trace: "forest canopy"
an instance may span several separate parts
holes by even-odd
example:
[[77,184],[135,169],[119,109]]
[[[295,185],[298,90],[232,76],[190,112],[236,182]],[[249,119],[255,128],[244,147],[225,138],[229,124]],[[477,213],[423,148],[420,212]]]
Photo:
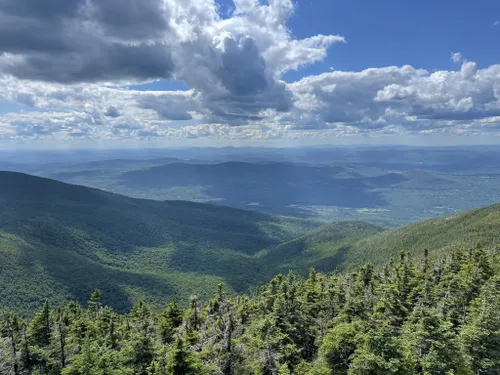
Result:
[[230,297],[221,284],[209,301],[202,302],[193,296],[185,309],[174,298],[159,314],[139,299],[128,314],[119,314],[101,303],[102,296],[99,290],[93,292],[86,306],[71,302],[58,306],[43,305],[32,318],[24,320],[14,312],[5,312],[1,318],[0,374],[94,375],[239,374],[271,375],[298,374],[316,375],[417,374],[439,375],[464,374],[498,374],[500,369],[500,279],[498,251],[488,251],[479,246],[467,251],[457,250],[436,261],[430,261],[426,250],[424,258],[412,259],[403,252],[380,270],[367,263],[349,272],[324,274],[311,270],[308,279],[292,272],[287,275],[279,274],[268,284],[257,289],[252,294]]

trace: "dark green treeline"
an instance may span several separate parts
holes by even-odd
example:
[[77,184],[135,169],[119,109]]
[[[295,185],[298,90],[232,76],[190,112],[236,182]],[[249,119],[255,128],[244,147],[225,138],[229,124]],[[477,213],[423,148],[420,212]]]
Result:
[[424,374],[428,375],[475,374],[500,374],[500,288],[499,255],[478,247],[469,251],[457,251],[440,261],[429,264],[427,257],[414,262],[403,254],[380,271],[367,264],[350,272],[325,275],[311,271],[307,280],[294,273],[277,276],[268,284],[249,296],[228,297],[221,286],[210,301],[202,303],[193,296],[187,308],[181,308],[174,300],[158,315],[139,300],[128,314],[120,315],[102,304],[99,290],[93,293],[86,308],[72,302],[53,310],[47,303],[29,320],[25,321],[13,313],[4,314],[1,321],[0,358],[0,374],[101,375],[170,375],[209,374],[232,375],[240,374],[271,375],[298,374],[317,375]]

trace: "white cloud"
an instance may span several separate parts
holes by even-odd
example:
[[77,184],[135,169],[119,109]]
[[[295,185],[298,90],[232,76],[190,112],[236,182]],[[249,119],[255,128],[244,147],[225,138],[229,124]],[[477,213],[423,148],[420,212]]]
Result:
[[[465,61],[459,52],[450,55],[453,62],[462,64],[459,70],[430,72],[410,66],[374,68],[357,72],[333,71],[286,84],[281,78],[283,73],[323,60],[332,44],[346,42],[343,37],[335,35],[318,35],[296,40],[286,25],[295,9],[291,0],[236,0],[234,9],[228,18],[220,17],[214,0],[145,0],[140,9],[136,9],[134,0],[66,0],[54,1],[44,9],[37,6],[39,0],[4,0],[0,5],[0,99],[32,107],[33,111],[0,115],[0,139],[103,140],[144,139],[262,139],[315,140],[366,135],[431,134],[486,134],[500,131],[500,64],[479,70],[474,62]],[[171,78],[186,81],[189,91],[141,91],[122,88],[124,84]]]
[[450,58],[452,62],[457,63],[461,63],[463,60],[462,54],[459,52],[454,52],[456,53],[452,53]]
[[500,20],[498,20],[494,22],[493,25],[495,27],[499,26],[500,24]]
[[[285,24],[295,9],[291,0],[272,0],[266,5],[257,1],[241,0],[235,2],[235,10],[230,18],[222,19],[218,13],[218,7],[214,0],[146,0],[138,8],[136,0],[56,0],[49,10],[37,6],[39,0],[6,0],[0,4],[0,21],[5,21],[0,28],[0,72],[19,78],[66,84],[84,83],[139,82],[151,79],[165,79],[176,78],[186,81],[200,99],[208,121],[218,121],[239,125],[261,117],[260,113],[268,109],[284,112],[291,107],[290,93],[279,75],[285,71],[298,68],[325,58],[327,50],[333,43],[343,41],[341,36],[319,35],[301,40],[294,39]],[[158,112],[164,114],[171,110],[167,108],[160,109],[157,101],[154,106]],[[174,117],[189,118],[188,114]]]
[[359,72],[344,72],[338,71],[305,78],[289,86],[295,97],[294,110],[295,116],[289,117],[290,121],[295,121],[296,126],[304,128],[324,128],[334,124],[345,124],[357,127],[363,131],[380,131],[395,125],[413,132],[422,132],[445,128],[451,130],[485,131],[488,127],[483,126],[483,120],[500,116],[500,64],[481,70],[472,62],[465,62],[459,71],[439,71],[431,73],[408,66],[369,69]]
[[[304,78],[297,82],[283,85],[283,89],[290,93],[290,107],[288,111],[262,110],[252,117],[253,108],[245,112],[244,101],[228,103],[229,97],[220,96],[221,109],[240,108],[245,116],[238,117],[240,113],[233,113],[234,121],[244,125],[237,127],[232,126],[227,112],[217,118],[217,98],[208,99],[204,93],[195,90],[166,92],[130,90],[93,84],[69,85],[28,81],[5,76],[0,79],[0,99],[24,103],[44,112],[11,113],[0,117],[1,137],[67,139],[73,137],[99,139],[114,139],[163,137],[167,139],[207,137],[211,138],[248,139],[251,135],[259,139],[287,138],[301,131],[317,138],[316,132],[321,129],[326,136],[354,134],[483,134],[500,131],[500,64],[479,70],[474,62],[464,62],[459,71],[437,71],[432,73],[409,66],[374,68],[358,72],[335,71]],[[249,106],[256,105],[250,100]]]

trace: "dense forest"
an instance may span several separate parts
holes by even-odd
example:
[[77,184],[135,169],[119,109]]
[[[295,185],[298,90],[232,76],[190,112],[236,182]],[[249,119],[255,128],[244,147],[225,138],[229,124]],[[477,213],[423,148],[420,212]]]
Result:
[[413,259],[403,252],[381,269],[366,264],[348,272],[334,272],[328,275],[311,270],[307,280],[294,273],[277,276],[268,284],[247,295],[230,298],[221,284],[211,300],[202,302],[193,296],[185,309],[174,300],[166,301],[164,311],[156,311],[141,301],[137,301],[129,313],[120,315],[101,303],[101,291],[93,291],[86,307],[70,301],[59,307],[47,303],[35,314],[26,319],[7,311],[1,317],[0,374],[100,375],[233,374],[277,375],[292,374],[324,375],[331,374],[367,375],[372,374],[500,374],[500,252],[478,246],[469,250],[456,250],[437,260],[431,260],[426,250],[424,258]]

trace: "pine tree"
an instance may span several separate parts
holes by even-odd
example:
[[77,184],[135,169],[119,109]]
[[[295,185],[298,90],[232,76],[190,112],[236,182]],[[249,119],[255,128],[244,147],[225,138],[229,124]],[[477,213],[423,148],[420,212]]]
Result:
[[50,307],[48,302],[45,302],[43,309],[39,310],[31,322],[28,328],[28,333],[31,343],[38,346],[42,348],[50,345],[51,339],[51,324]]
[[170,375],[198,375],[201,367],[201,364],[192,351],[186,348],[183,340],[179,338],[176,342],[167,365],[167,373]]
[[1,319],[0,324],[0,336],[8,340],[11,352],[12,368],[14,375],[19,375],[20,372],[18,355],[19,351],[19,345],[21,334],[21,323],[20,319],[17,314],[13,313],[9,313]]
[[455,335],[451,329],[451,324],[442,318],[435,308],[426,308],[422,306],[417,306],[409,319],[402,328],[402,339],[407,361],[413,364],[412,368],[418,373],[433,375],[438,375],[461,368],[462,366],[460,353],[457,346]]
[[221,371],[223,375],[233,375],[234,362],[233,343],[233,335],[235,328],[234,315],[234,311],[230,310],[226,315],[224,321],[224,341],[222,350],[221,367]]
[[399,260],[388,264],[381,272],[368,264],[348,272],[336,272],[327,276],[312,270],[307,280],[295,273],[276,276],[269,284],[254,290],[250,295],[232,298],[219,285],[214,297],[206,302],[193,298],[185,311],[173,299],[159,316],[142,301],[135,303],[129,314],[117,314],[109,307],[101,306],[99,293],[94,293],[87,309],[72,301],[51,312],[48,302],[36,313],[27,326],[14,314],[5,314],[0,322],[0,375],[166,375],[178,374],[261,375],[374,375],[383,374],[404,375],[497,375],[500,367],[500,271],[498,254],[490,254],[480,247],[465,252],[453,252],[444,259],[430,261],[428,254],[422,261],[414,262],[401,253]]
[[174,340],[174,335],[177,328],[182,324],[183,318],[183,310],[178,307],[175,299],[173,299],[162,313],[160,318],[158,322],[158,333],[161,339],[162,343],[167,344],[171,344]]
[[56,314],[56,325],[59,349],[60,356],[61,368],[66,367],[66,342],[68,333],[67,330],[68,321],[65,309],[59,309]]
[[99,289],[95,289],[92,293],[90,299],[88,303],[88,307],[94,317],[97,315],[97,312],[101,306],[101,300],[102,294],[100,290]]
[[359,345],[350,358],[349,375],[362,375],[395,374],[402,375],[409,374],[408,365],[405,361],[402,352],[402,346],[396,330],[389,320],[383,314],[376,314],[370,324],[370,329],[364,334],[359,336],[360,341]]
[[481,294],[471,305],[467,322],[460,335],[460,342],[470,367],[474,374],[498,374],[500,371],[500,277],[495,277],[483,287]]
[[324,365],[323,367],[328,369],[334,374],[347,374],[350,366],[351,357],[364,340],[363,326],[359,321],[354,321],[349,323],[341,323],[335,324],[333,328],[330,329],[324,340],[320,349],[320,356],[321,360]]
[[167,346],[163,345],[160,345],[154,360],[149,370],[149,375],[169,375],[168,362],[168,353]]

